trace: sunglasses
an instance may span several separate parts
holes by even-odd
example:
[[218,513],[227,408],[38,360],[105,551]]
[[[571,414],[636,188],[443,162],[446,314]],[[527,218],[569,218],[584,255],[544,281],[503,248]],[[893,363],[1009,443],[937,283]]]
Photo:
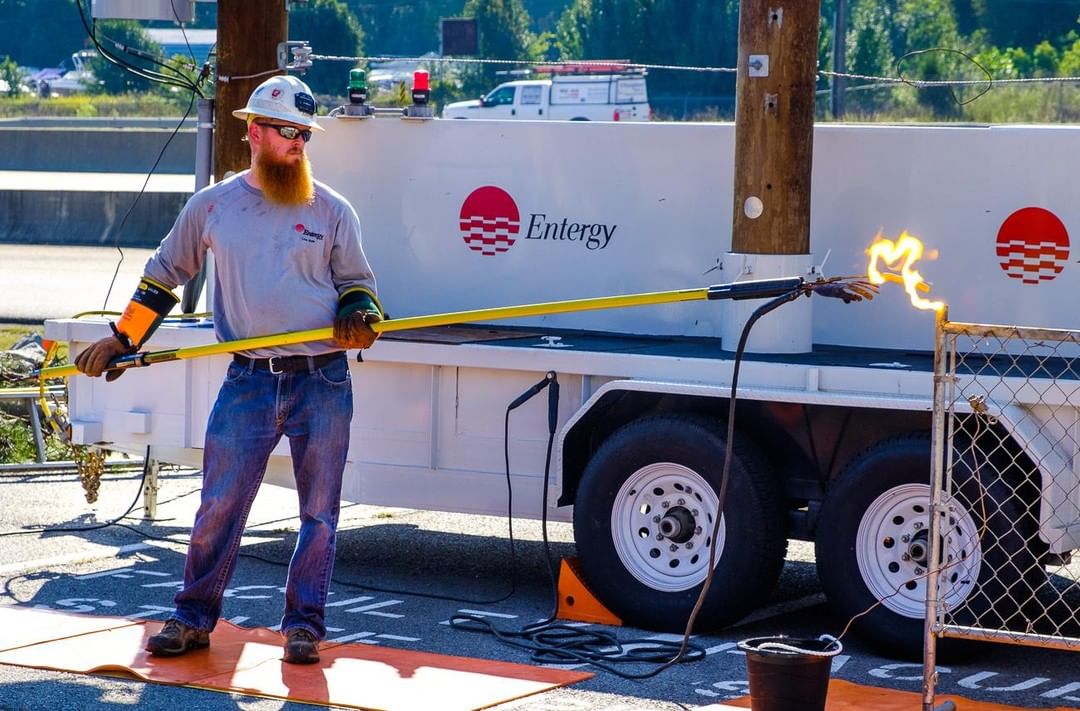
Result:
[[280,136],[287,140],[294,140],[299,137],[306,143],[310,140],[313,131],[298,128],[294,126],[276,124],[268,123],[256,122],[257,125],[270,128],[275,129]]

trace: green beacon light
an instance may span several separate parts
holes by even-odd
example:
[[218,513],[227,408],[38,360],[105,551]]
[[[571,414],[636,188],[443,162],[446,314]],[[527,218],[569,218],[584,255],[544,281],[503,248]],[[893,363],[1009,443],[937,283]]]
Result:
[[352,69],[349,76],[348,95],[350,103],[356,105],[363,105],[368,97],[366,78],[366,72],[362,69]]

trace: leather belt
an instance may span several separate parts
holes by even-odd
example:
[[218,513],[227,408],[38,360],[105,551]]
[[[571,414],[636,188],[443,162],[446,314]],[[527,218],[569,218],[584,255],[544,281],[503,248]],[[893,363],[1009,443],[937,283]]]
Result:
[[343,360],[347,357],[343,350],[315,356],[296,355],[292,356],[275,356],[267,358],[252,358],[239,354],[234,354],[233,359],[235,363],[245,367],[251,366],[258,370],[268,371],[273,374],[278,374],[295,372],[321,368],[338,360]]

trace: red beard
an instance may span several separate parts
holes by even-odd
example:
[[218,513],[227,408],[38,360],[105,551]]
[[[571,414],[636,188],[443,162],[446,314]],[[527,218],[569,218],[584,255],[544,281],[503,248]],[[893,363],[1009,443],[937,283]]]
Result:
[[253,161],[252,169],[265,197],[275,204],[290,206],[302,205],[311,203],[314,197],[314,186],[309,159],[303,154],[300,161],[295,163],[280,160],[270,154],[259,154]]

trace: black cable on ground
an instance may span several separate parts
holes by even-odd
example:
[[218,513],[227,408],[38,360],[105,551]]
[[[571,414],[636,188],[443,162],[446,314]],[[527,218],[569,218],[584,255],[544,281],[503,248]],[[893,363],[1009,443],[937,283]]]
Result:
[[[612,635],[554,622],[558,611],[557,584],[552,580],[555,604],[549,618],[514,631],[499,630],[487,619],[475,615],[457,614],[450,618],[451,627],[472,632],[487,632],[506,644],[530,651],[533,662],[553,664],[586,663],[627,679],[643,679],[652,677],[680,662],[698,661],[705,658],[705,649],[690,642],[693,627],[706,598],[714,576],[716,548],[711,546],[706,577],[679,644],[648,639],[622,643]],[[712,532],[712,541],[718,540],[733,453],[735,414],[738,380],[742,359],[751,329],[761,317],[782,305],[803,296],[804,290],[801,286],[756,308],[743,327],[735,354],[728,414],[726,449],[718,497],[717,515]],[[553,397],[549,397],[549,440],[543,487],[544,502],[542,511],[545,549],[551,566],[546,530],[547,495],[550,472],[550,455],[554,437],[558,394],[555,388]],[[619,670],[613,665],[640,662],[658,663],[657,667],[646,672],[630,673]]]

